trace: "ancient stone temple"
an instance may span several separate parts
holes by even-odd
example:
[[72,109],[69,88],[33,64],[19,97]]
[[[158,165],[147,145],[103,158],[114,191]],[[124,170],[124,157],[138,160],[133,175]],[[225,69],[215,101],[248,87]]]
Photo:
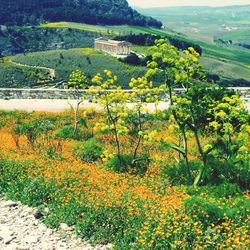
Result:
[[131,51],[130,49],[131,43],[124,41],[119,41],[111,40],[103,38],[97,38],[99,39],[95,39],[95,49],[99,50],[115,55],[129,55]]

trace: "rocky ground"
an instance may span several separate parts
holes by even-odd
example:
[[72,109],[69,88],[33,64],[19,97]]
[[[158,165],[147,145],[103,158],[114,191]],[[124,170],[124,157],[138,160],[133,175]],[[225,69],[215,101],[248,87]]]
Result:
[[21,204],[16,202],[0,199],[0,249],[3,250],[102,250],[111,249],[112,245],[102,246],[96,246],[94,247],[80,239],[77,239],[74,235],[74,228],[69,227],[65,224],[61,224],[60,229],[56,230],[48,228],[37,219],[41,216],[40,211]]

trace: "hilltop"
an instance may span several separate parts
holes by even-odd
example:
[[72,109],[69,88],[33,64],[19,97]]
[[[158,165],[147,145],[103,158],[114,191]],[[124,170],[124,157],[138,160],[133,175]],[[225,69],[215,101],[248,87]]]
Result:
[[204,6],[194,6],[174,7],[150,8],[146,9],[140,8],[135,8],[141,13],[145,15],[149,15],[163,22],[165,27],[162,31],[166,30],[168,33],[180,36],[189,40],[195,41],[195,43],[202,47],[203,52],[203,56],[201,61],[204,67],[212,74],[218,75],[226,81],[233,79],[235,85],[250,86],[250,65],[250,5],[237,5],[233,6],[214,7]]
[[28,0],[26,1],[15,0],[11,1],[2,1],[0,7],[0,24],[11,25],[24,25],[29,24],[33,25],[48,21],[65,21],[84,22],[90,24],[101,24],[112,25],[127,24],[143,26],[161,27],[162,23],[153,18],[141,15],[135,10],[131,8],[126,0],[52,0]]

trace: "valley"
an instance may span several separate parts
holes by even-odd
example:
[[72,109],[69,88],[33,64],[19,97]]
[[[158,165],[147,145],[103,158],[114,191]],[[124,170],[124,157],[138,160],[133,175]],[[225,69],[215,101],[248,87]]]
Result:
[[[250,50],[237,46],[228,46],[220,44],[200,38],[190,37],[181,32],[178,32],[178,28],[183,26],[176,24],[176,32],[172,32],[168,27],[161,29],[127,25],[94,25],[71,22],[55,22],[53,23],[47,23],[32,27],[27,26],[11,28],[5,26],[1,26],[2,33],[0,33],[0,50],[2,56],[12,56],[15,62],[38,67],[35,71],[9,64],[5,57],[0,60],[0,79],[2,87],[18,87],[43,86],[42,81],[46,85],[52,86],[57,83],[63,81],[67,81],[69,73],[74,69],[79,69],[83,67],[90,77],[97,70],[101,63],[108,62],[102,65],[108,66],[113,69],[121,67],[125,70],[119,71],[124,73],[120,78],[122,82],[122,86],[128,86],[129,79],[127,75],[139,75],[144,72],[143,68],[138,66],[128,65],[119,62],[110,56],[102,54],[94,55],[79,54],[79,51],[92,51],[91,53],[97,53],[92,50],[95,38],[102,36],[112,38],[126,37],[132,34],[137,35],[146,34],[154,36],[164,37],[182,43],[199,46],[202,48],[202,53],[201,62],[204,67],[210,76],[212,80],[217,79],[221,85],[228,86],[250,86]],[[39,70],[39,67],[44,67],[44,65],[50,65],[58,72],[54,81],[43,81],[48,78],[48,72],[43,70]],[[147,55],[148,46],[138,45],[133,45],[132,49],[137,53]],[[89,63],[84,63],[86,57],[101,58],[96,65]],[[71,57],[67,51],[75,48]],[[163,15],[162,20],[168,24]],[[248,33],[241,32],[247,36]],[[151,15],[155,14],[152,10]]]

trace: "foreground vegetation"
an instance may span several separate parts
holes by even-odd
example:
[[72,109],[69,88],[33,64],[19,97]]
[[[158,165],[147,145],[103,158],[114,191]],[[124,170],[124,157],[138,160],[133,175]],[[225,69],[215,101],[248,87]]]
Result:
[[[52,227],[58,227],[61,221],[74,226],[76,234],[95,243],[102,243],[113,242],[118,249],[213,249],[217,248],[238,249],[247,249],[249,242],[249,195],[237,180],[245,177],[245,173],[235,169],[229,164],[219,168],[212,168],[211,179],[199,187],[186,186],[185,167],[177,162],[179,155],[169,148],[165,149],[154,143],[149,144],[150,163],[145,174],[141,175],[114,172],[110,166],[118,166],[118,162],[112,165],[106,163],[115,153],[113,136],[109,133],[92,132],[93,127],[104,115],[90,111],[82,111],[79,116],[88,120],[88,129],[81,125],[78,135],[72,135],[74,129],[66,124],[74,121],[70,112],[60,114],[11,112],[1,112],[1,128],[0,133],[1,145],[0,170],[1,174],[0,189],[11,199],[19,200],[31,206],[38,206],[42,211],[46,206],[50,212],[43,217],[43,222]],[[158,127],[160,131],[157,137],[174,139],[176,135],[170,123],[165,120],[155,120],[154,125]],[[199,158],[195,149],[195,142],[193,137],[190,141],[191,152],[189,156],[192,160],[191,167],[193,176],[197,173],[199,165]],[[130,138],[122,136],[121,141],[123,154],[130,155]],[[17,129],[21,123],[26,129],[20,137]],[[219,170],[219,179],[212,178]]]
[[[75,226],[75,234],[96,243],[113,243],[116,249],[247,249],[250,243],[249,230],[249,180],[249,115],[236,92],[206,84],[204,73],[199,62],[199,55],[193,48],[180,52],[164,40],[158,40],[151,49],[152,58],[143,77],[132,78],[130,82],[131,92],[124,92],[117,83],[118,77],[108,70],[96,74],[90,83],[84,72],[78,70],[71,73],[68,87],[78,93],[80,89],[88,88],[88,94],[93,96],[92,101],[103,106],[103,111],[99,113],[94,110],[76,110],[58,114],[14,112],[0,112],[0,192],[6,194],[8,198],[18,200],[31,206],[38,206],[42,212],[46,206],[48,212],[43,217],[43,221],[52,227],[58,227],[62,222]],[[148,109],[148,104],[153,103],[157,108],[161,95],[166,95],[170,101],[170,109],[163,111]],[[152,80],[158,74],[165,76],[162,86],[158,87]],[[184,92],[178,96],[174,95],[173,88],[181,83]],[[77,103],[83,101],[78,95]]]

